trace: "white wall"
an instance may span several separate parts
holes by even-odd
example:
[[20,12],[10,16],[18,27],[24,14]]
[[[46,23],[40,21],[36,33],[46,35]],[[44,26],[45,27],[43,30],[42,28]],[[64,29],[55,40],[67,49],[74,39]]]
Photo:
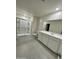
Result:
[[52,13],[42,17],[39,19],[46,20],[53,20],[62,19],[62,11],[59,11]]
[[35,16],[34,16],[32,24],[32,32],[33,34],[38,32],[39,22],[39,18]]

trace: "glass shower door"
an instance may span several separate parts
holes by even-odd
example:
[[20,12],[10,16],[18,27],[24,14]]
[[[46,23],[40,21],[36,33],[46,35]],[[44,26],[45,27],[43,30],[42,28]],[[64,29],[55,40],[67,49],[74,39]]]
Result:
[[20,20],[20,34],[24,34],[29,33],[29,27],[28,23],[30,23],[26,20]]
[[31,24],[31,22],[27,20],[18,18],[16,23],[17,23],[16,29],[17,31],[16,30],[17,34],[30,34],[31,30],[30,32],[31,26],[30,22]]

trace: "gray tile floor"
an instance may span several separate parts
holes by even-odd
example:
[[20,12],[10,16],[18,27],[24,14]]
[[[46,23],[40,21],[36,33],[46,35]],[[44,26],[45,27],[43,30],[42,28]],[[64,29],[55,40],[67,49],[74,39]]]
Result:
[[18,37],[16,41],[16,59],[57,59],[57,56],[53,54],[52,54],[45,48],[36,40],[35,39],[34,37],[30,36],[21,36],[23,37]]

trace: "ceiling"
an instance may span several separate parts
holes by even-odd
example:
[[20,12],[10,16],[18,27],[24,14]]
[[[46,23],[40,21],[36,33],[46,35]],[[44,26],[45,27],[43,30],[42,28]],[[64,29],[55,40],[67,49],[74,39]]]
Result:
[[16,0],[16,7],[30,12],[35,16],[39,16],[37,17],[42,16],[43,16],[48,14],[52,12],[55,12],[57,7],[58,8],[61,10],[62,6],[62,0],[45,0],[44,2],[41,0]]

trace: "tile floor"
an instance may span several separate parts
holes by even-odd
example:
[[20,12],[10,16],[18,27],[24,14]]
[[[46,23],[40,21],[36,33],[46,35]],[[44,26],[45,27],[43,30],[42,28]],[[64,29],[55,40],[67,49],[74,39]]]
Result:
[[57,56],[53,54],[52,54],[45,48],[36,40],[35,39],[33,36],[21,36],[23,37],[18,37],[16,41],[16,59],[57,59]]

